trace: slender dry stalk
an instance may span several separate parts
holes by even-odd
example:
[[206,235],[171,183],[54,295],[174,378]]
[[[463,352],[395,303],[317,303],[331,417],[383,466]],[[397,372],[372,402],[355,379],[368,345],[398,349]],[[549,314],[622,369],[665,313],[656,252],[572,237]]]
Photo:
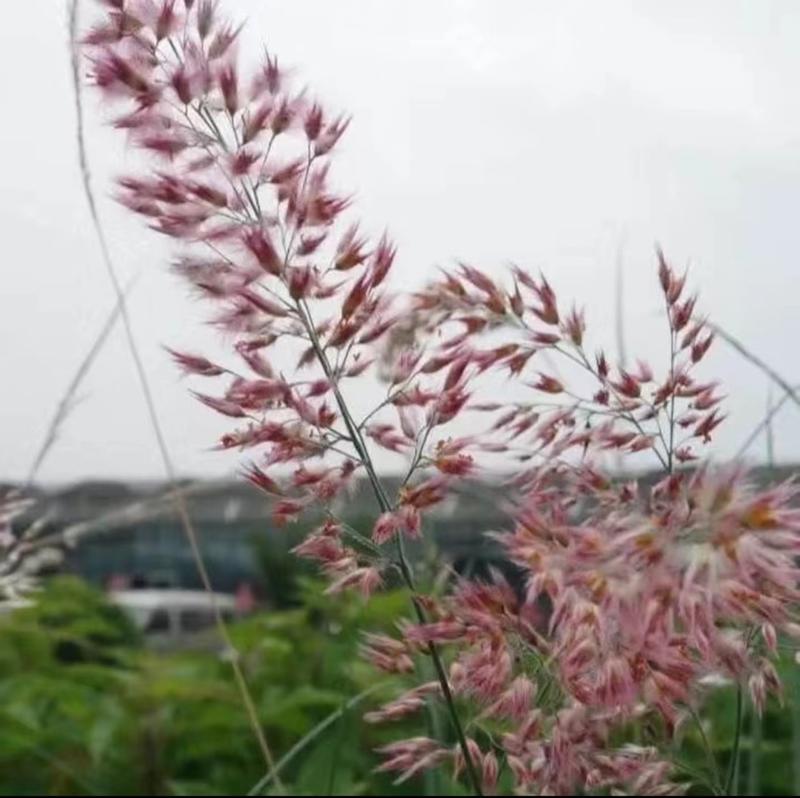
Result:
[[[759,422],[736,452],[735,459],[740,459],[763,431],[772,429],[771,425],[774,418],[787,402],[792,399],[792,394],[785,393],[780,400],[772,405],[763,419]],[[800,391],[800,385],[794,385],[794,391]]]
[[714,332],[747,360],[758,368],[763,372],[784,391],[788,398],[800,407],[800,395],[796,389],[783,377],[778,372],[759,357],[752,352],[739,340],[718,325],[712,323],[710,326]]
[[[78,37],[79,0],[68,0],[69,39],[76,117],[76,130],[79,164],[84,191],[106,271],[117,299],[129,349],[144,398],[150,423],[173,495],[175,507],[188,540],[199,576],[209,598],[218,632],[225,646],[233,655],[229,658],[239,692],[255,737],[268,769],[273,771],[275,762],[262,728],[239,659],[239,655],[232,641],[217,601],[185,499],[178,483],[174,466],[163,432],[146,371],[137,344],[123,289],[115,268],[97,207],[91,183],[84,129]],[[276,776],[275,783],[277,788],[284,793],[280,780]]]
[[105,343],[120,315],[121,305],[118,300],[108,316],[88,351],[82,360],[58,403],[43,440],[33,460],[26,478],[26,486],[30,486],[34,481],[46,458],[57,439],[62,425],[74,407],[76,394],[92,365]]
[[775,465],[775,447],[774,432],[772,423],[773,415],[773,401],[771,385],[768,387],[767,402],[767,407],[765,416],[766,424],[766,451],[767,465],[771,475]]
[[[625,334],[624,315],[624,236],[621,236],[618,243],[615,268],[615,321],[616,343],[618,361],[621,368],[627,368],[627,351]],[[615,467],[618,472],[622,470],[622,455],[617,451],[615,459]]]
[[619,365],[623,368],[627,368],[627,353],[624,318],[624,249],[625,239],[621,237],[617,249],[615,272],[615,325],[617,352]]
[[[174,507],[175,497],[173,490],[168,490],[155,496],[124,504],[108,512],[95,516],[90,519],[69,524],[56,532],[30,539],[24,543],[25,552],[32,552],[47,547],[73,547],[86,537],[116,531],[121,528],[150,519],[161,517]],[[180,491],[185,498],[200,493],[207,487],[202,481],[181,486]]]
[[[750,746],[748,767],[747,788],[748,795],[760,795],[761,760],[763,737],[763,716],[758,711],[752,711],[750,723]],[[768,383],[766,410],[764,419],[766,427],[766,459],[770,478],[774,470],[775,461],[774,437],[772,424],[774,406],[772,392],[772,384]]]

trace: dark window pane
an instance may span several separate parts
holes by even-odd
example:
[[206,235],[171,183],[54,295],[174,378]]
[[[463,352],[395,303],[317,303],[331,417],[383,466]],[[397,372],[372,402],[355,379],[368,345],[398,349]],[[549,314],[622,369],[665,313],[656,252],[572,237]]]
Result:
[[154,632],[166,632],[170,630],[170,621],[169,614],[165,609],[154,610],[150,618],[145,629],[145,633]]
[[180,617],[180,627],[182,631],[191,632],[203,630],[212,626],[214,621],[212,613],[208,610],[196,609],[182,611]]

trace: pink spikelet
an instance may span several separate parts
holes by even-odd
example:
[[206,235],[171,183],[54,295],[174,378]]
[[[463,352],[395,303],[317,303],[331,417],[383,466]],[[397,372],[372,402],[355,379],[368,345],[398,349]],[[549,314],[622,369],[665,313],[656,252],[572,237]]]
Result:
[[[446,427],[468,411],[473,378],[505,355],[442,347],[426,356],[414,336],[398,347],[393,335],[401,318],[410,316],[412,302],[395,296],[388,287],[397,251],[386,234],[372,243],[347,216],[352,200],[331,185],[331,162],[351,119],[330,112],[304,90],[294,90],[290,76],[270,53],[250,76],[240,65],[236,50],[241,30],[223,19],[217,2],[176,3],[168,1],[106,6],[104,19],[84,39],[90,80],[109,103],[123,106],[114,123],[143,154],[140,170],[117,181],[117,199],[158,232],[174,240],[178,251],[173,269],[212,310],[212,320],[232,349],[230,363],[176,350],[169,352],[184,373],[219,384],[193,394],[201,403],[238,424],[220,439],[217,449],[237,449],[247,456],[244,476],[270,499],[275,525],[293,523],[308,513],[328,519],[295,548],[298,555],[313,560],[330,581],[330,592],[353,589],[367,596],[398,571],[413,591],[413,574],[407,560],[398,564],[393,553],[396,540],[421,536],[424,515],[443,502],[454,486],[478,471],[482,437],[455,439]],[[372,538],[347,527],[335,517],[355,477],[367,476],[378,505]],[[349,382],[372,375],[387,385],[386,399],[364,418],[356,419],[347,400]],[[394,496],[379,480],[372,458],[376,446],[406,457],[406,477]],[[501,309],[503,300],[477,271],[465,271]],[[465,751],[466,768],[477,785],[478,769]],[[397,670],[408,670],[408,653],[394,662]],[[277,370],[272,363],[293,360],[294,368]],[[373,655],[386,666],[387,653],[374,650]],[[431,751],[430,766],[446,755]]]
[[[553,395],[509,408],[484,402],[487,411],[499,413],[494,428],[506,434],[509,448],[521,449],[520,462],[529,463],[512,481],[520,491],[513,530],[495,536],[526,577],[527,591],[521,598],[502,581],[479,586],[463,584],[435,605],[436,622],[405,627],[404,636],[411,647],[433,640],[451,650],[451,690],[473,702],[480,715],[504,718],[509,726],[502,745],[518,791],[551,794],[611,788],[663,795],[678,788],[669,781],[670,765],[652,749],[610,747],[612,730],[646,712],[660,714],[667,730],[674,730],[690,707],[700,707],[708,677],[722,675],[748,688],[759,712],[770,692],[780,697],[781,687],[773,663],[778,635],[796,632],[800,577],[796,558],[800,540],[797,488],[790,482],[767,490],[750,485],[741,469],[702,466],[691,472],[675,472],[674,464],[691,459],[691,444],[707,444],[723,419],[715,383],[701,381],[693,373],[714,336],[702,334],[707,322],[695,317],[696,297],[683,298],[686,277],[677,277],[659,251],[659,277],[666,306],[673,355],[663,376],[641,361],[634,372],[613,367],[602,352],[592,358],[585,349],[586,325],[583,313],[559,314],[557,298],[551,286],[515,269],[513,302],[502,312],[493,299],[493,289],[474,273],[448,274],[417,295],[416,324],[432,332],[460,313],[459,322],[477,330],[506,328],[518,353],[528,348],[527,360],[544,350],[575,374],[575,384],[540,372],[528,385],[536,393]],[[632,458],[654,457],[665,473],[663,479],[648,489],[618,480],[603,457],[608,450]],[[551,664],[547,678],[559,686],[560,700],[550,711],[533,701],[536,689],[517,653],[524,646]],[[543,337],[539,323],[554,325],[561,319],[563,337]],[[545,598],[551,610],[546,626],[537,611]],[[527,359],[518,372],[524,379]]]

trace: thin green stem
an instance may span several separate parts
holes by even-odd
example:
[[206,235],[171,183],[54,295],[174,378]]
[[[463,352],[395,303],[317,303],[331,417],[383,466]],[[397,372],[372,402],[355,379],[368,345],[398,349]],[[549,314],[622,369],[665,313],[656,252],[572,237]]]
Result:
[[737,793],[731,791],[736,789],[736,781],[738,781],[739,760],[743,719],[743,691],[741,685],[737,685],[737,691],[736,702],[735,733],[732,753],[727,772],[724,790],[724,795],[732,795]]
[[424,453],[424,450],[431,432],[435,423],[435,418],[432,418],[427,424],[421,439],[417,444],[413,458],[409,468],[400,486],[405,488],[418,466]]
[[[352,442],[366,470],[380,508],[384,512],[392,512],[392,505],[379,478],[361,433],[350,413],[323,347],[320,342],[307,306],[302,300],[297,303],[298,312],[303,320],[312,343],[317,358],[326,377],[330,381],[336,402]],[[437,647],[432,642],[428,648],[460,748],[464,757],[467,772],[476,795],[482,795],[481,785],[474,762],[469,750],[443,663]],[[405,553],[402,534],[396,535],[400,572],[408,588],[415,594],[416,588],[413,573]],[[427,623],[425,610],[416,598],[411,598],[419,623]]]
[[763,735],[763,718],[757,711],[753,711],[751,721],[750,747],[748,767],[747,790],[748,795],[755,796],[760,795],[760,788],[761,754]]
[[792,758],[794,795],[800,795],[800,668],[794,666],[791,671],[792,675],[792,748],[793,755]]
[[[610,382],[602,379],[599,373],[591,364],[582,348],[576,346],[577,356],[554,344],[552,348],[563,356],[568,358],[579,366],[583,368],[603,385],[607,387],[618,403],[622,404],[622,399],[618,392]],[[640,422],[635,418],[632,412],[619,408],[616,415],[633,425],[640,435],[647,438],[647,433]],[[652,450],[666,472],[671,472],[671,466],[668,461],[654,445]],[[579,397],[576,397],[582,402],[587,401]]]
[[715,795],[722,794],[722,788],[719,767],[711,745],[701,719],[694,708],[690,706],[689,712],[697,728],[700,735],[705,753],[710,774],[713,782],[712,787]]
[[[432,660],[453,727],[466,764],[466,768],[476,795],[482,796],[481,783],[467,744],[466,738],[450,687],[449,682],[441,656],[436,645],[431,642],[426,648]],[[412,592],[416,591],[414,579],[405,552],[402,534],[396,536],[400,570],[406,583]],[[426,623],[427,619],[424,609],[417,599],[413,597],[412,601],[419,623]]]
[[669,419],[669,444],[667,452],[667,470],[671,475],[674,469],[674,455],[675,447],[674,443],[675,435],[675,393],[676,387],[674,384],[676,355],[677,335],[672,324],[669,305],[667,303],[667,317],[670,321],[670,382],[672,390],[668,417]]

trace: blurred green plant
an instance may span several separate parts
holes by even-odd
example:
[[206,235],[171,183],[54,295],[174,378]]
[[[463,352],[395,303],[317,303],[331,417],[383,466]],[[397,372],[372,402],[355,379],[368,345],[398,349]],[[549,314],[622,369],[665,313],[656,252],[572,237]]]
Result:
[[[770,700],[762,717],[758,718],[746,694],[743,703],[744,710],[738,764],[734,771],[729,795],[795,795],[794,782],[800,775],[800,764],[793,755],[793,714],[800,698],[792,689],[797,680],[798,665],[788,656],[781,661],[779,668],[786,690],[784,704]],[[711,693],[703,713],[703,729],[693,722],[687,724],[675,754],[686,778],[693,780],[689,795],[719,794],[715,787],[724,785],[728,771],[732,764],[736,735],[736,687],[717,688]]]
[[[273,790],[222,655],[205,652],[156,653],[148,650],[130,620],[99,593],[75,578],[59,577],[48,581],[31,606],[0,617],[0,795],[165,795],[268,794]],[[399,591],[377,595],[367,604],[355,596],[329,597],[312,579],[300,578],[296,587],[297,608],[259,613],[233,626],[231,630],[285,783],[292,794],[453,794],[458,788],[444,776],[393,787],[391,779],[374,774],[376,747],[402,733],[425,734],[425,716],[410,721],[408,729],[370,727],[361,721],[364,710],[394,695],[400,687],[359,660],[357,650],[362,629],[389,630],[405,612],[408,597]],[[759,723],[746,708],[739,769],[733,785],[733,794],[792,795],[796,768],[793,755],[793,722],[798,665],[788,658],[782,665],[789,707],[771,703]],[[735,689],[722,687],[711,694],[702,732],[692,722],[685,725],[675,756],[685,777],[694,781],[690,794],[709,794],[725,776],[735,741]],[[638,733],[645,744],[651,731],[644,722]]]
[[[203,652],[159,654],[149,651],[125,614],[105,601],[104,596],[74,578],[58,577],[48,582],[32,606],[0,617],[0,795],[84,795],[89,794],[188,795],[248,793],[266,774],[222,654]],[[357,597],[327,597],[313,580],[300,579],[297,608],[254,615],[231,628],[270,743],[283,763],[281,777],[293,794],[414,794],[423,782],[393,788],[390,778],[372,774],[378,761],[373,749],[394,736],[398,730],[369,727],[361,719],[364,709],[390,697],[398,688],[359,659],[357,650],[362,629],[388,630],[404,612],[408,598],[400,592],[385,593],[366,603]],[[412,723],[412,733],[420,733],[423,717]],[[366,691],[356,707],[352,699]]]

